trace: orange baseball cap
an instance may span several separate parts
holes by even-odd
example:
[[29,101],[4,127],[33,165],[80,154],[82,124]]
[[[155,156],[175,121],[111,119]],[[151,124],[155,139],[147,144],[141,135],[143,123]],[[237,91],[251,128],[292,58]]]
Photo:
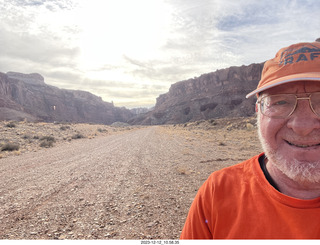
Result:
[[312,42],[310,43],[302,43],[294,44],[288,47],[279,50],[276,55],[273,59],[267,61],[264,65],[260,81],[257,87],[258,88],[245,96],[248,98],[263,91],[276,86],[287,83],[298,81],[320,81],[320,42]]

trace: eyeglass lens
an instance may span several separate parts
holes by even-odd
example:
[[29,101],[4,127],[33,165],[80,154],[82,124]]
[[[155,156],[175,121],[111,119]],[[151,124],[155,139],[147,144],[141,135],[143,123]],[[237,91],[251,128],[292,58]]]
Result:
[[320,93],[313,93],[315,94],[311,94],[310,101],[312,107],[316,115],[320,117]]
[[270,117],[279,118],[285,118],[292,114],[296,107],[297,101],[297,100],[308,99],[309,99],[311,108],[314,113],[318,116],[320,117],[320,93],[314,93],[309,96],[306,96],[298,97],[294,94],[283,94],[266,96],[261,98],[260,104],[261,112],[265,115]]

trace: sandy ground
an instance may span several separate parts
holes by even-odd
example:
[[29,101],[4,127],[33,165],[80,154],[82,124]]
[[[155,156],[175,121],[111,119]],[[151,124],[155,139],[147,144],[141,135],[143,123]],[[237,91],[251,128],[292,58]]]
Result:
[[[102,125],[29,123],[25,122],[1,122],[0,127],[0,158],[0,239],[178,239],[192,201],[199,187],[213,171],[242,161],[262,151],[257,138],[254,118],[250,119],[226,119],[197,122],[180,125],[141,127],[114,127]],[[5,150],[15,147],[12,151]]]

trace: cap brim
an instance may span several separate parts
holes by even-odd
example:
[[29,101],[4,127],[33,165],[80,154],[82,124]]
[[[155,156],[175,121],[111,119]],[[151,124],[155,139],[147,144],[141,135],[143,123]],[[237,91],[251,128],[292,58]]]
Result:
[[309,76],[312,74],[304,74],[304,76],[296,76],[298,75],[284,77],[277,79],[272,82],[255,90],[246,95],[246,98],[250,98],[250,97],[263,91],[271,88],[277,86],[288,83],[292,82],[301,81],[320,81],[320,73],[316,74],[312,73],[313,76]]

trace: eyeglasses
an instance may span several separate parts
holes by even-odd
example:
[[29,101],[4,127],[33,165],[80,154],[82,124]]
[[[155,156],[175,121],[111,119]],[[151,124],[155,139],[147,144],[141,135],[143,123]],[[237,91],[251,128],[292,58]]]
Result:
[[299,94],[283,94],[269,95],[263,96],[258,99],[257,103],[260,104],[260,110],[262,114],[271,118],[286,118],[293,114],[297,106],[298,100],[309,100],[309,104],[311,109],[316,116],[320,117],[320,92],[318,93],[313,93],[303,97],[299,97],[298,98]]

